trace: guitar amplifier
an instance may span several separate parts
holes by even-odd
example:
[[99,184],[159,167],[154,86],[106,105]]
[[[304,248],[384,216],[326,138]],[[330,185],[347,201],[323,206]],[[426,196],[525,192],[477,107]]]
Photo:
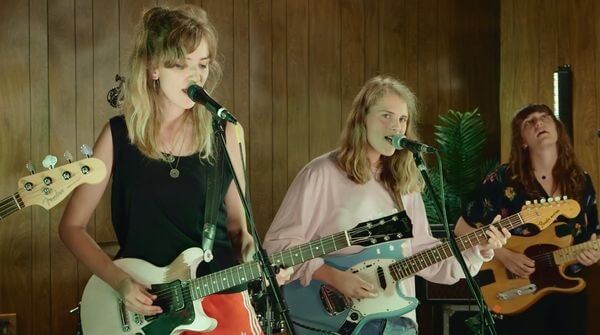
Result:
[[[438,284],[427,281],[417,276],[416,279],[417,297],[421,302],[444,303],[469,304],[475,302],[464,279],[462,279],[454,285]],[[442,225],[431,225],[431,231],[433,236],[441,240],[446,240],[446,235]],[[455,226],[451,225],[450,229],[453,230]]]
[[453,285],[438,284],[427,281],[419,277],[416,277],[418,298],[421,302],[444,303],[467,304],[475,302],[464,279],[461,279],[460,281]]

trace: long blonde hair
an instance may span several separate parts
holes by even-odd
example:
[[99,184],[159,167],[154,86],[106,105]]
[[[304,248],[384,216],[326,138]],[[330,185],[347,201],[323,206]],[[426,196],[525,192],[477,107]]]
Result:
[[[417,103],[415,95],[408,87],[398,80],[389,76],[376,76],[366,82],[354,100],[342,134],[340,148],[336,154],[337,163],[346,173],[349,179],[360,184],[368,182],[372,177],[369,161],[367,155],[367,135],[365,119],[369,109],[388,93],[395,93],[406,102],[408,111],[408,121],[405,135],[411,139],[418,140],[416,127],[417,119]],[[401,195],[423,191],[423,181],[414,163],[411,153],[407,150],[398,150],[391,157],[381,156],[381,173],[380,178],[395,200],[399,201]]]
[[[144,14],[142,21],[138,27],[130,60],[130,72],[125,87],[123,110],[131,142],[138,147],[141,152],[150,158],[159,159],[163,158],[158,146],[157,139],[159,125],[157,116],[158,112],[158,89],[154,86],[158,83],[149,79],[150,70],[162,64],[166,67],[171,67],[181,61],[185,61],[185,56],[196,49],[204,38],[208,45],[210,61],[209,66],[209,74],[204,88],[210,92],[218,85],[222,75],[221,69],[217,59],[217,47],[218,41],[215,28],[209,21],[205,11],[195,6],[186,5],[173,9],[162,7],[156,7],[149,10]],[[203,111],[204,107],[196,104],[189,112],[194,127],[193,138],[194,148],[203,160],[212,157],[213,151],[212,120],[210,113]]]

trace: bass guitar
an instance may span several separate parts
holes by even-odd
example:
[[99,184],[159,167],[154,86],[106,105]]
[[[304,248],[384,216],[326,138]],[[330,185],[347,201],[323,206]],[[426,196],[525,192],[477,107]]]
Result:
[[497,314],[511,315],[523,312],[543,297],[552,293],[576,293],[582,291],[587,283],[581,278],[570,277],[565,274],[567,266],[576,262],[577,255],[584,250],[589,249],[600,250],[600,239],[571,246],[573,238],[567,225],[563,223],[557,223],[551,228],[532,236],[523,237],[515,236],[510,239],[505,248],[515,252],[523,254],[535,261],[535,271],[527,278],[522,278],[514,274],[504,267],[503,263],[496,259],[484,264],[477,278],[484,300],[491,310]]
[[[326,257],[326,263],[341,270],[349,271],[358,275],[364,280],[376,286],[377,297],[369,299],[355,299],[344,296],[332,286],[313,279],[306,288],[296,280],[283,286],[284,294],[290,307],[290,316],[293,320],[296,333],[302,335],[322,334],[323,330],[336,332],[343,335],[357,334],[369,320],[401,316],[415,309],[419,300],[405,295],[401,281],[430,266],[453,256],[448,242],[406,257],[403,247],[405,240],[388,242],[381,245],[370,247],[356,254]],[[579,213],[580,207],[577,201],[557,198],[525,205],[521,212],[505,218],[494,224],[499,230],[503,228],[512,229],[527,223],[533,224],[543,230],[547,227],[560,215],[572,218]],[[485,232],[489,227],[483,227],[468,234],[455,238],[460,250],[465,250],[486,241],[488,237]]]
[[[58,167],[55,167],[56,157],[52,156],[47,156],[44,160],[44,165],[48,170],[30,175],[19,179],[17,192],[0,200],[0,221],[20,210],[33,205],[38,205],[47,210],[52,208],[66,198],[75,188],[84,183],[93,184],[98,183],[104,179],[107,173],[105,165],[102,161],[96,158],[87,158]],[[32,166],[28,163],[28,167]]]
[[[84,290],[81,303],[81,324],[84,335],[118,335],[122,334],[147,335],[179,334],[185,331],[207,332],[217,327],[217,321],[204,313],[201,302],[203,297],[258,279],[262,276],[261,264],[256,261],[247,263],[196,278],[196,270],[203,258],[203,249],[191,247],[178,256],[170,265],[160,268],[142,260],[129,258],[115,260],[115,264],[120,267],[137,281],[152,288],[148,291],[158,296],[154,303],[162,308],[163,313],[151,316],[144,316],[127,310],[119,294],[97,276],[92,276]],[[378,219],[361,223],[350,230],[344,231],[268,256],[274,266],[285,268],[316,258],[352,245],[370,246],[376,244],[412,236],[412,226],[404,211]]]

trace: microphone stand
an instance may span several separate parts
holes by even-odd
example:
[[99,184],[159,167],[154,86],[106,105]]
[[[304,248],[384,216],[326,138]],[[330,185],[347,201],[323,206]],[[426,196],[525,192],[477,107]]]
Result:
[[295,334],[293,329],[291,320],[289,316],[289,309],[288,309],[275,277],[276,272],[270,261],[269,257],[263,247],[254,223],[249,205],[239,183],[239,179],[233,167],[230,156],[227,150],[225,138],[225,131],[222,124],[222,119],[217,116],[213,112],[213,129],[215,137],[219,142],[223,149],[227,164],[232,173],[236,188],[242,202],[246,217],[248,228],[254,240],[256,252],[255,256],[262,267],[262,270],[269,284],[266,292],[270,292],[270,296],[279,308],[284,320],[286,327],[291,335]]
[[[493,317],[484,302],[479,287],[469,272],[463,256],[456,242],[454,235],[450,230],[445,209],[442,207],[433,187],[421,154],[414,150],[412,151],[415,163],[422,176],[425,183],[428,189],[432,194],[432,198],[439,216],[442,220],[449,244],[452,253],[458,262],[465,275],[465,280],[476,303],[480,311],[481,327],[479,334],[484,335],[486,327],[489,335],[496,335]],[[436,151],[437,160],[441,160],[439,156]],[[440,175],[442,172],[440,168]]]

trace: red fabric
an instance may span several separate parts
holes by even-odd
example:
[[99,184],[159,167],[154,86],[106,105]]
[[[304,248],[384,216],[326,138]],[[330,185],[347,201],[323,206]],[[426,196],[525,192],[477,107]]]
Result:
[[224,294],[214,294],[202,299],[202,305],[206,315],[216,319],[218,323],[216,328],[213,331],[204,333],[188,331],[181,334],[184,335],[191,335],[195,334],[212,335],[264,335],[257,320],[256,315],[252,306],[247,292]]

